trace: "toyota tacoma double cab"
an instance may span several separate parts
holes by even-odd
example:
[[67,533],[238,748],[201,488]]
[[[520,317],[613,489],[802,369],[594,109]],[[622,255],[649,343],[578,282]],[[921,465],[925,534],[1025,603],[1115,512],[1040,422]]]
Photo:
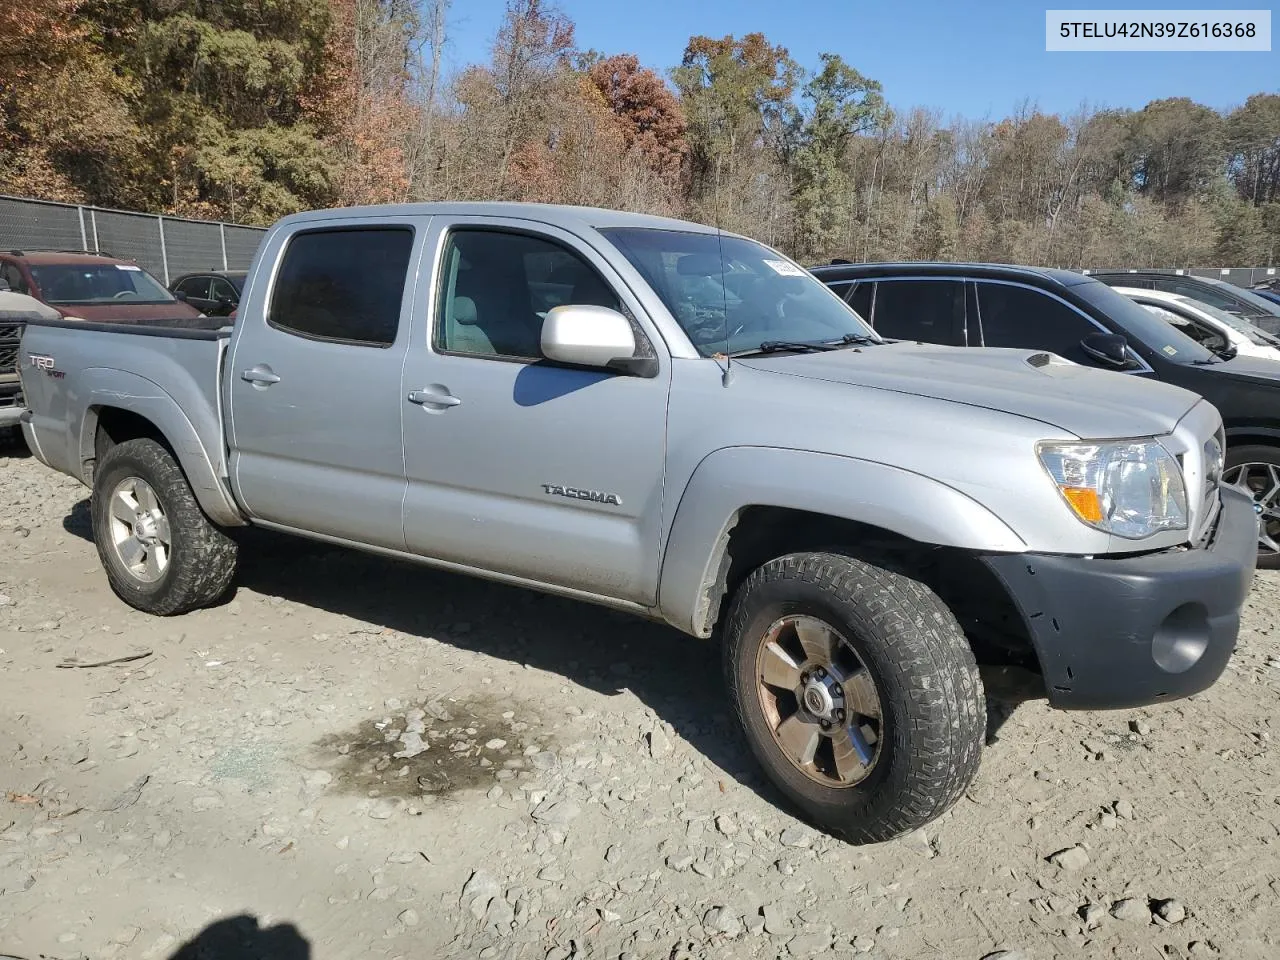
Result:
[[788,801],[814,825],[853,842],[887,841],[951,809],[976,772],[986,733],[985,677],[1029,676],[1054,708],[1122,708],[1183,698],[1211,686],[1230,659],[1255,568],[1257,523],[1250,498],[1222,484],[1223,425],[1215,407],[1187,390],[1074,365],[1037,349],[970,349],[885,341],[850,307],[790,258],[749,238],[684,221],[589,208],[497,203],[443,203],[320,210],[286,217],[269,229],[253,261],[235,321],[216,329],[37,321],[26,326],[21,347],[25,436],[38,459],[90,487],[93,536],[111,588],[130,606],[162,616],[219,603],[235,578],[240,526],[255,525],[606,605],[721,643],[728,697],[751,751]]

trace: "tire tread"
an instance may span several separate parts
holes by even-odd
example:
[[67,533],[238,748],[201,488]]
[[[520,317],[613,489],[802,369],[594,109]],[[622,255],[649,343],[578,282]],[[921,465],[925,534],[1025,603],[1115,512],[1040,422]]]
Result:
[[843,602],[858,605],[877,637],[892,645],[892,656],[886,657],[902,688],[909,691],[913,729],[907,737],[900,730],[890,732],[907,750],[905,786],[872,821],[855,819],[823,826],[854,843],[879,842],[905,834],[940,816],[958,800],[978,770],[986,727],[985,701],[974,655],[952,613],[931,589],[904,573],[839,553],[795,553],[773,560],[754,571],[741,586],[732,602],[726,632],[726,661],[734,713],[745,728],[745,705],[732,675],[748,623],[753,595],[764,585],[792,580],[803,581]]
[[[133,607],[158,616],[177,615],[212,604],[225,593],[236,573],[237,543],[207,519],[199,505],[186,478],[170,452],[153,438],[127,440],[111,448],[97,464],[91,502],[94,538],[101,561],[114,592]],[[171,532],[172,576],[154,593],[139,589],[134,582],[119,573],[109,557],[103,525],[105,505],[99,503],[117,467],[124,467],[149,482],[163,501]]]

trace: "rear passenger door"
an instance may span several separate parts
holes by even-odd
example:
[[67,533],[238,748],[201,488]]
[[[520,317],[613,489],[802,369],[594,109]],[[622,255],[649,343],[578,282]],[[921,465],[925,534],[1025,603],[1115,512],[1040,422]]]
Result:
[[[877,332],[888,338],[958,346],[965,346],[966,294],[963,279],[937,278],[899,279],[879,278],[872,293],[869,318]],[[865,294],[855,289],[853,297],[861,304]]]
[[408,282],[428,217],[355,224],[303,223],[296,231],[273,239],[271,248],[263,251],[261,281],[255,279],[240,315],[240,325],[223,383],[228,394],[230,469],[237,497],[258,521],[374,545],[403,550],[401,515],[405,483],[401,442],[401,369],[407,346],[413,284]]

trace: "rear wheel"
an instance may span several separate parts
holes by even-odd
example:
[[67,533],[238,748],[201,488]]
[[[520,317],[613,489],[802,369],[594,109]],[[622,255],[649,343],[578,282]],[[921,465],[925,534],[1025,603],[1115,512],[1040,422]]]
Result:
[[114,592],[133,607],[157,615],[175,615],[211,604],[225,593],[234,575],[237,556],[236,543],[210,522],[201,510],[181,469],[167,449],[151,438],[125,441],[107,451],[96,466],[91,501],[92,527],[97,550]]
[[1227,450],[1222,480],[1250,496],[1261,509],[1259,516],[1259,536],[1257,566],[1266,569],[1280,569],[1280,448],[1266,445],[1246,445]]
[[902,574],[836,553],[802,553],[782,557],[760,567],[741,585],[731,604],[725,636],[725,667],[732,704],[752,751],[774,783],[817,826],[854,843],[885,841],[916,829],[950,809],[978,769],[985,728],[985,702],[974,656],[953,615],[930,589]]

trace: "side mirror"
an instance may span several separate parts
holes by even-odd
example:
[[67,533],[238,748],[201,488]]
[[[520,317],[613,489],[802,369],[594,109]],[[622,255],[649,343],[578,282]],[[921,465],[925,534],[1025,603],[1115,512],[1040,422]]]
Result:
[[637,344],[630,322],[621,314],[609,308],[593,305],[558,305],[547,312],[541,329],[541,350],[546,359],[570,365],[614,370],[634,375],[650,377],[657,374],[657,362],[650,358],[638,358],[634,356]]
[[172,294],[177,300],[185,303],[188,299],[188,295],[184,292],[180,291],[176,291]]
[[1079,344],[1087,355],[1105,365],[1119,370],[1130,369],[1137,365],[1128,354],[1126,340],[1122,335],[1098,332],[1087,334]]

